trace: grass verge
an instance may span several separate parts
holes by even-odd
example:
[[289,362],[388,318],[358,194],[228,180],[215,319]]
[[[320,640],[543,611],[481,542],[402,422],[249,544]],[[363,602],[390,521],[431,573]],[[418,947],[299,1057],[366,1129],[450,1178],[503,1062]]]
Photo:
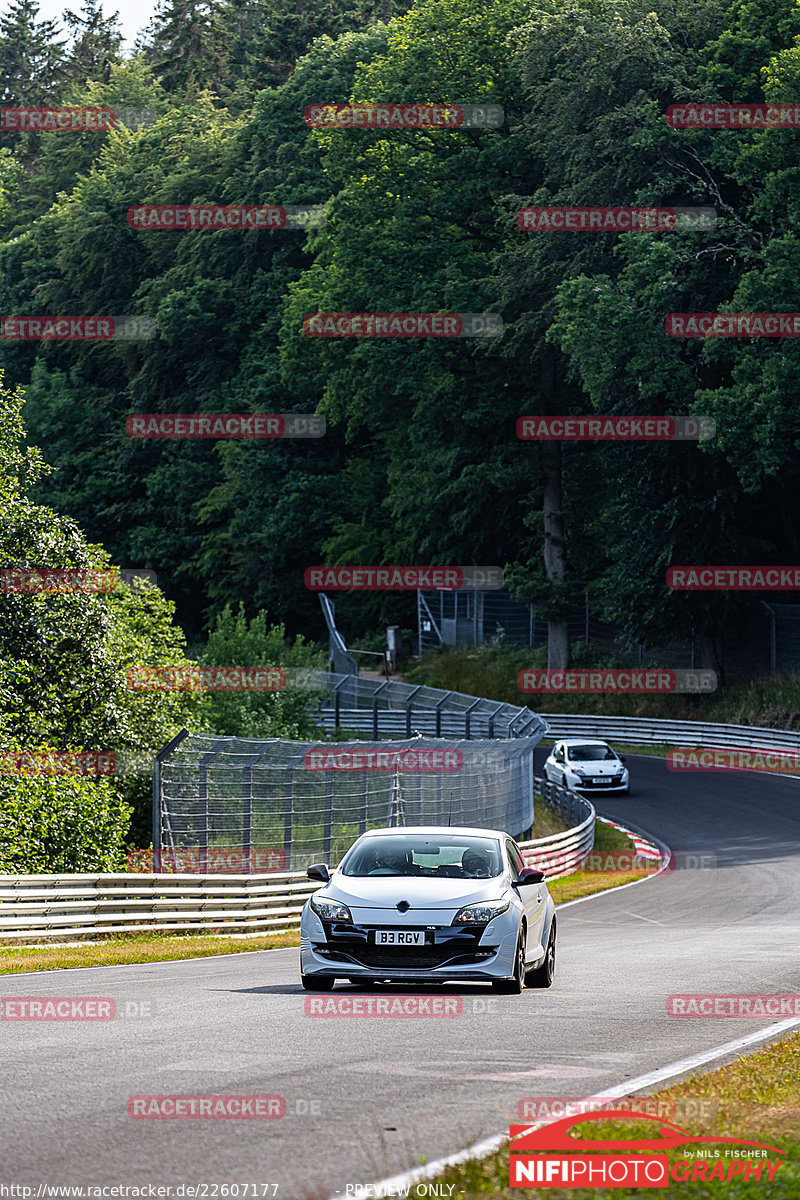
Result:
[[166,935],[141,933],[108,937],[89,942],[48,946],[4,946],[0,948],[0,975],[31,971],[148,963],[287,947],[299,945],[299,932],[282,934],[266,934],[244,939],[210,935]]
[[[800,1188],[800,1033],[785,1040],[704,1075],[698,1075],[653,1095],[661,1101],[676,1101],[676,1122],[693,1135],[737,1137],[778,1147],[784,1154],[767,1153],[766,1158],[754,1157],[752,1163],[782,1162],[771,1183],[753,1177],[723,1182],[705,1178],[717,1163],[730,1164],[724,1146],[706,1145],[699,1149],[720,1157],[700,1158],[693,1146],[679,1147],[670,1152],[671,1168],[678,1160],[691,1162],[686,1174],[698,1173],[694,1181],[672,1181],[669,1185],[669,1200],[697,1200],[704,1197],[724,1196],[725,1200],[798,1200]],[[518,1200],[521,1188],[509,1186],[509,1151],[507,1145],[495,1154],[448,1169],[434,1182],[452,1186],[452,1193],[443,1187],[442,1194],[458,1195],[461,1200]],[[653,1200],[654,1188],[538,1188],[526,1186],[523,1194],[531,1200],[610,1200],[614,1197]],[[643,1120],[586,1123],[572,1127],[572,1137],[629,1139],[653,1136]],[[681,1115],[693,1109],[705,1113],[703,1120]],[[408,1197],[416,1196],[412,1186]]]

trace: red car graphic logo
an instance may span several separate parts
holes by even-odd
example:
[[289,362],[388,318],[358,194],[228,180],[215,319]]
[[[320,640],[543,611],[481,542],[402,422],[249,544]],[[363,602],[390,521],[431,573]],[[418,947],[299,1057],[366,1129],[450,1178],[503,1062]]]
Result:
[[[607,1109],[563,1118],[536,1129],[531,1129],[530,1125],[510,1125],[511,1153],[547,1150],[586,1152],[591,1151],[629,1149],[633,1151],[652,1150],[668,1150],[685,1144],[722,1143],[751,1146],[769,1150],[779,1154],[786,1153],[776,1147],[733,1137],[715,1136],[698,1137],[679,1127],[658,1117],[622,1110]],[[571,1127],[593,1121],[606,1121],[618,1119],[627,1123],[634,1119],[647,1121],[658,1127],[658,1136],[640,1140],[619,1139],[613,1140],[599,1140],[571,1137],[568,1132]]]

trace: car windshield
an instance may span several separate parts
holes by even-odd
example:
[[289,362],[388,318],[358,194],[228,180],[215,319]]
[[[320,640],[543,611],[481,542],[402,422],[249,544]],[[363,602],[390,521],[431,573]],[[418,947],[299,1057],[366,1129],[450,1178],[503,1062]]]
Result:
[[435,837],[405,836],[368,837],[356,844],[345,857],[340,867],[345,876],[415,876],[439,878],[491,878],[501,874],[504,868],[499,845],[495,840],[477,836],[444,833]]
[[600,744],[587,744],[585,745],[572,746],[567,748],[568,758],[573,761],[600,761],[617,760],[617,755],[610,747]]

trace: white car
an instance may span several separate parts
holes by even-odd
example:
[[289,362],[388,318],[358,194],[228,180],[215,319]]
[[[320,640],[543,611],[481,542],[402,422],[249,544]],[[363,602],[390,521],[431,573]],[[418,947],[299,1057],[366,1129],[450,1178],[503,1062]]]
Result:
[[491,982],[497,992],[520,993],[526,986],[550,987],[555,971],[556,929],[555,907],[542,872],[526,866],[517,842],[503,832],[471,827],[423,827],[376,828],[360,836],[331,875],[325,863],[308,867],[307,876],[326,885],[311,895],[302,911],[300,969],[304,989],[328,992],[339,977],[357,985],[382,982],[449,983],[457,980]]
[[543,770],[546,779],[576,791],[598,791],[629,794],[629,773],[623,756],[619,756],[606,741],[588,738],[568,738],[557,741],[545,762]]

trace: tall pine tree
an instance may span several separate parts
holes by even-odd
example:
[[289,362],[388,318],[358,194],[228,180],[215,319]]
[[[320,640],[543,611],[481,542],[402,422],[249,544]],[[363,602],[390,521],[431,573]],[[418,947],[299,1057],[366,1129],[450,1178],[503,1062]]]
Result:
[[57,22],[50,20],[38,21],[39,5],[35,0],[11,0],[8,10],[0,19],[0,103],[5,106],[36,106],[56,102],[64,79],[64,41],[58,39]]
[[121,61],[119,52],[123,37],[119,29],[119,13],[115,12],[110,18],[104,18],[100,0],[83,0],[82,8],[77,13],[68,9],[64,11],[63,18],[72,39],[66,66],[69,81],[84,84],[91,81],[109,82],[112,65],[117,64]]

